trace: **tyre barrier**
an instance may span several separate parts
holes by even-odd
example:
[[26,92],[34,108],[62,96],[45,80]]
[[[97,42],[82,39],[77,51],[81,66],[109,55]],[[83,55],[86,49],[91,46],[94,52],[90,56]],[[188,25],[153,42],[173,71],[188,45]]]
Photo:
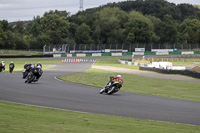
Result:
[[192,77],[197,78],[199,78],[200,80],[200,73],[195,71],[189,70],[178,70],[164,69],[155,68],[145,67],[141,67],[140,65],[139,70],[141,70],[152,71],[165,74],[178,74]]

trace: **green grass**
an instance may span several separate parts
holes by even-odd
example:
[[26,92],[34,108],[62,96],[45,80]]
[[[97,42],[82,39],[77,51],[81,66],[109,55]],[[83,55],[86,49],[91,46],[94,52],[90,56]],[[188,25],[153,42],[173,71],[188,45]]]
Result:
[[[14,67],[13,73],[16,72],[22,72],[24,69],[24,64],[15,64],[15,69]],[[42,69],[47,69],[55,66],[56,65],[42,65]],[[5,71],[1,71],[4,73],[10,72],[9,71],[9,65],[6,65]]]
[[56,133],[114,133],[170,133],[199,133],[200,129],[200,126],[196,126],[177,124],[173,123],[159,122],[139,119],[111,116],[95,114],[69,111],[59,110],[54,109],[37,107],[25,105],[11,103],[0,101],[0,132],[3,133]]
[[1,71],[4,72],[9,72],[9,65],[11,61],[13,61],[15,65],[14,71],[12,72],[20,72],[24,70],[24,64],[26,63],[30,63],[34,62],[36,65],[39,61],[42,65],[42,69],[45,69],[53,67],[57,64],[61,63],[62,59],[55,59],[51,58],[49,59],[42,59],[44,60],[38,59],[0,59],[0,62],[3,61],[7,64],[6,65],[5,71]]
[[96,61],[94,65],[103,66],[107,66],[120,67],[132,69],[139,69],[139,67],[137,66],[132,66],[118,63],[119,58],[118,60],[118,58],[115,58],[111,59],[100,59]]
[[195,5],[193,6],[200,9],[200,5]]
[[[100,59],[96,61],[94,65],[103,66],[108,66],[119,67],[133,69],[139,69],[139,68],[138,66],[134,66],[122,64],[118,63],[118,60],[120,59],[116,58],[114,59]],[[181,61],[177,62],[172,62],[173,66],[195,66],[195,62],[194,61],[193,63],[194,59],[190,59],[190,62],[185,62]],[[170,62],[173,60],[168,61]]]
[[29,58],[25,58],[21,59],[0,59],[0,63],[2,61],[4,61],[8,66],[12,60],[14,63],[21,64],[30,63],[34,62],[35,64],[39,62],[43,64],[58,64],[62,63],[62,59],[47,58],[42,59],[38,58],[32,59],[33,58],[27,59]]
[[0,55],[41,55],[44,53],[40,51],[32,51],[28,50],[30,51],[26,50],[0,50]]
[[126,74],[118,72],[113,72],[105,71],[100,69],[96,69],[92,68],[93,69],[90,69],[86,72],[80,73],[82,74],[67,75],[59,77],[58,78],[65,81],[87,85],[101,88],[102,87],[108,82],[109,78],[111,75],[115,76],[119,74],[121,74],[124,80],[124,83],[122,89],[121,87],[121,91],[144,94],[149,95],[165,97],[180,99],[196,101],[200,101],[200,96],[199,98],[200,91],[199,86],[199,82],[180,81],[172,80],[160,79],[152,78],[130,74]]

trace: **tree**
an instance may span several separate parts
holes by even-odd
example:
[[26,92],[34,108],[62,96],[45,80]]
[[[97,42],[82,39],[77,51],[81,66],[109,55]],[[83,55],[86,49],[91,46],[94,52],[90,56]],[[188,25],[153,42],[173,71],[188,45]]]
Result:
[[[97,12],[97,16],[98,16],[94,24],[94,27],[98,27],[100,29],[95,29],[96,33],[97,31],[97,30],[101,32],[100,35],[100,42],[104,44],[113,44],[122,43],[123,41],[124,36],[123,35],[124,24],[127,22],[128,18],[127,13],[123,11],[118,8],[112,8],[106,7],[108,8],[105,8],[99,12]],[[95,42],[99,42],[97,41],[95,40]]]
[[24,25],[23,21],[18,21],[16,24],[15,28],[14,26],[14,31],[18,33],[23,34],[24,32],[24,26],[22,25]]
[[34,20],[30,23],[28,25],[25,32],[26,35],[30,35],[31,34],[35,37],[39,36],[41,33],[42,29],[41,24],[42,26],[41,21],[41,20],[40,16],[34,17]]
[[89,44],[94,43],[94,42],[91,37],[90,35],[91,31],[90,27],[84,23],[77,28],[76,37],[76,43],[79,44]]
[[48,43],[50,43],[52,45],[66,43],[64,42],[63,41],[64,38],[68,38],[69,34],[68,29],[69,31],[69,22],[66,17],[62,17],[56,14],[50,14],[42,18],[41,22],[42,26],[42,34],[47,34],[50,38],[50,39]]
[[16,33],[15,33],[13,37],[13,42],[16,50],[17,49],[27,49],[28,47],[24,39],[21,35],[22,34]]
[[200,42],[200,21],[196,19],[186,19],[182,24],[181,22],[180,29],[181,37],[183,42],[192,43],[192,44],[196,44]]
[[3,26],[0,22],[0,48],[3,48],[4,46],[4,40],[5,36],[3,30]]
[[156,31],[156,32],[160,37],[161,44],[162,43],[176,43],[178,40],[179,33],[178,32],[178,26],[179,26],[177,22],[173,20],[171,16],[169,15],[165,15],[164,18],[164,20],[160,22],[156,28],[157,28]]
[[130,19],[125,30],[126,36],[126,43],[150,43],[152,40],[152,31],[150,29],[149,25],[146,23],[139,20],[131,19]]

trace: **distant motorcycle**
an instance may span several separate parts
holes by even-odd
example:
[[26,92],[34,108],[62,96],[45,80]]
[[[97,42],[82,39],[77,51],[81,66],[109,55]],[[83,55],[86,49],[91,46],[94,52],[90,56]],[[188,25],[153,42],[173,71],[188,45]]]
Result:
[[121,82],[117,81],[113,81],[113,82],[112,86],[111,83],[108,82],[105,86],[104,88],[103,86],[102,90],[101,88],[99,93],[101,94],[105,92],[106,93],[109,95],[110,95],[119,91],[122,86]]
[[24,82],[27,83],[37,82],[42,75],[43,72],[41,68],[38,68],[34,69],[30,70],[30,71],[27,76],[27,80]]
[[0,63],[0,72],[2,72],[2,63]]
[[11,62],[9,66],[9,72],[12,73],[15,66],[13,62]]

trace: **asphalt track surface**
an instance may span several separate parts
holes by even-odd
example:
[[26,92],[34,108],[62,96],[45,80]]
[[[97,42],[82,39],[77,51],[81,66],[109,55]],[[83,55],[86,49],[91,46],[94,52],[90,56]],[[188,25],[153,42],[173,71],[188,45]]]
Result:
[[65,63],[49,69],[45,70],[39,82],[30,84],[26,84],[22,78],[22,73],[0,73],[0,100],[5,101],[20,103],[53,108],[57,108],[61,109],[92,113],[118,116],[136,118],[152,120],[169,122],[187,124],[196,125],[200,125],[200,102],[182,100],[159,97],[139,94],[130,93],[121,91],[113,95],[99,94],[100,88],[66,82],[60,81],[55,79],[54,77],[63,75],[79,73],[83,72],[89,69],[92,65],[92,63],[69,63]]

